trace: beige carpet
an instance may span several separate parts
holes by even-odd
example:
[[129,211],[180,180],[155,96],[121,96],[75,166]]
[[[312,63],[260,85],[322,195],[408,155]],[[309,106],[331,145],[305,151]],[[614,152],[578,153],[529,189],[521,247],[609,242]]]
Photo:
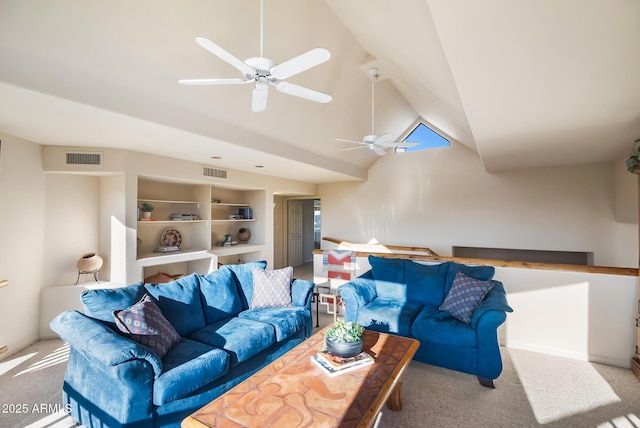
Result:
[[[405,372],[403,386],[404,409],[399,412],[384,410],[378,427],[403,428],[426,427],[561,427],[640,428],[640,382],[629,370],[513,349],[503,348],[504,371],[493,390],[482,387],[473,376],[413,361]],[[66,428],[75,425],[65,414],[61,404],[61,388],[68,349],[61,340],[46,340],[38,343],[0,362],[0,427],[31,428]],[[333,322],[333,316],[321,315],[321,326]]]

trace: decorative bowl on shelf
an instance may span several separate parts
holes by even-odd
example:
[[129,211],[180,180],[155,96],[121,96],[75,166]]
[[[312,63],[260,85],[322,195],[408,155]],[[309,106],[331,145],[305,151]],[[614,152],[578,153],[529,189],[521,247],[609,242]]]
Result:
[[237,237],[239,242],[245,242],[245,243],[250,240],[251,234],[249,229],[244,227],[239,229],[238,235]]

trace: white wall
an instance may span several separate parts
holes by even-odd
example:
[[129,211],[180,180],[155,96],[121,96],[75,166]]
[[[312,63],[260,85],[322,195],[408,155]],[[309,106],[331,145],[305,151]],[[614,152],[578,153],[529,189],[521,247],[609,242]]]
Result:
[[[76,263],[83,254],[94,252],[104,258],[99,247],[99,238],[100,228],[98,223],[100,190],[99,178],[85,175],[57,174],[45,174],[45,203],[44,270],[47,274],[43,286],[73,285],[77,279],[77,271]],[[95,282],[92,275],[81,275],[79,282]]]
[[[361,243],[374,239],[386,244],[428,247],[444,256],[451,255],[451,246],[465,246],[594,252],[595,265],[623,267],[638,267],[638,250],[637,223],[617,223],[615,217],[614,171],[611,164],[489,173],[485,172],[477,154],[452,141],[452,148],[382,156],[370,170],[368,181],[319,185],[323,208],[322,235]],[[630,188],[628,197],[637,200]]]
[[45,199],[45,181],[42,171],[41,146],[8,135],[0,134],[1,145],[0,168],[0,255],[0,279],[7,279],[9,283],[8,287],[0,288],[0,346],[8,345],[10,351],[0,357],[4,357],[39,339],[39,312],[40,290],[47,274],[44,270],[44,260],[46,256],[44,249]]

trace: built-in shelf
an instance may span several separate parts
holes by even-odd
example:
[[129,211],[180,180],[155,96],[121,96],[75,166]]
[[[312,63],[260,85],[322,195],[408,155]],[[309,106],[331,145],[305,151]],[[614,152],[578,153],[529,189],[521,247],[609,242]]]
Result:
[[171,263],[176,263],[209,258],[212,256],[210,252],[206,250],[183,250],[179,252],[166,254],[160,253],[149,253],[141,254],[138,259],[138,263],[143,267],[161,265]]
[[147,202],[153,204],[153,203],[160,204],[194,204],[199,206],[200,202],[198,201],[192,201],[170,200],[165,200],[149,199],[145,199],[141,198],[137,200],[139,201],[137,202]]
[[137,222],[139,223],[138,224],[171,224],[192,223],[203,223],[207,221],[208,220],[141,220]]
[[251,204],[245,203],[225,203],[219,202],[221,203],[213,202],[211,203],[212,207],[217,206],[236,207],[251,207]]
[[244,254],[252,252],[261,251],[265,248],[263,244],[238,244],[238,245],[223,247],[213,247],[210,252],[218,256],[226,256],[231,255]]
[[230,223],[249,222],[255,222],[258,220],[256,219],[217,219],[215,220],[211,220],[213,224],[214,223]]

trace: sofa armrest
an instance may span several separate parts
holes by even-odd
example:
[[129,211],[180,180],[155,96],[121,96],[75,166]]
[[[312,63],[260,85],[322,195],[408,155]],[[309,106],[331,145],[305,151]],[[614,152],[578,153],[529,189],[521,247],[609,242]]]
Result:
[[311,310],[311,299],[312,301],[314,283],[310,281],[298,279],[294,279],[292,283],[291,289],[292,295],[292,304],[295,306],[303,306],[310,310]]
[[344,317],[346,322],[357,322],[358,314],[359,309],[375,299],[377,295],[375,284],[371,271],[367,271],[367,272],[347,283],[341,285],[338,289],[340,295],[345,304],[345,313]]
[[506,312],[513,312],[513,309],[508,305],[506,297],[506,292],[502,283],[499,281],[494,280],[494,286],[476,308],[472,317],[470,324],[472,328],[476,329],[479,321],[483,316],[491,311],[496,311],[496,321],[499,321],[496,328],[506,319]]
[[477,334],[477,348],[478,354],[477,371],[476,375],[489,379],[494,379],[498,377],[502,370],[502,358],[501,358],[497,332],[498,328],[506,319],[506,314],[513,311],[511,307],[507,304],[506,293],[501,282],[495,281],[495,285],[475,310],[471,322],[471,327],[475,329]]
[[74,310],[70,310],[62,313],[52,320],[50,324],[52,330],[56,333],[77,352],[83,355],[86,359],[104,367],[107,374],[119,372],[114,367],[131,361],[140,360],[146,360],[153,370],[153,377],[157,378],[162,374],[163,366],[159,357],[150,350],[134,341],[120,335],[101,322]]

